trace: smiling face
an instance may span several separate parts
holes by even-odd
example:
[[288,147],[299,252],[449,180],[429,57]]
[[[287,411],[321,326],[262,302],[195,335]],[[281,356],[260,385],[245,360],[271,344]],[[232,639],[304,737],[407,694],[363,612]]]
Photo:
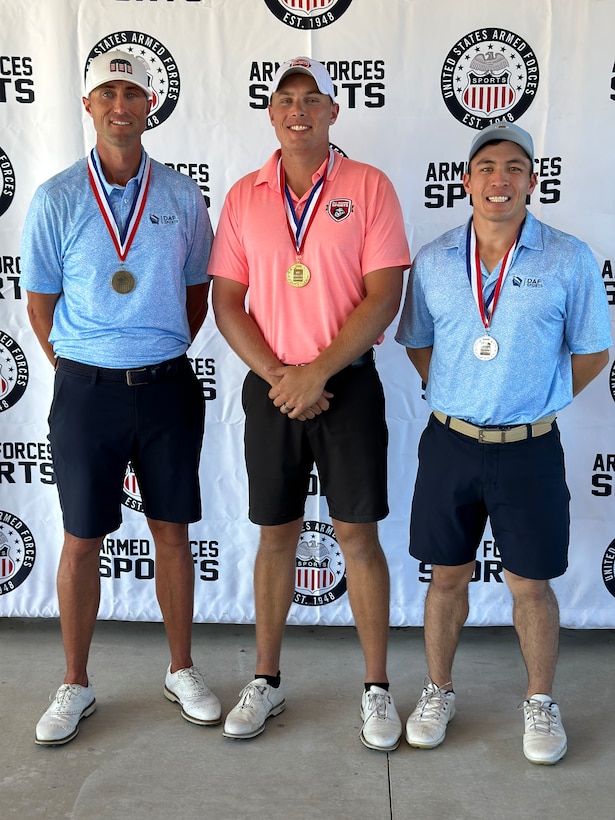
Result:
[[525,216],[526,208],[526,197],[533,192],[537,182],[537,178],[529,158],[519,146],[509,140],[493,144],[488,144],[479,150],[472,159],[469,166],[469,172],[464,175],[463,181],[466,192],[472,195],[474,219],[496,222],[509,222],[520,225]]
[[142,88],[124,80],[104,83],[91,91],[89,97],[82,98],[85,109],[92,118],[98,138],[111,147],[128,147],[140,142],[140,138],[145,130],[151,104]]
[[340,107],[327,95],[320,93],[315,81],[309,74],[295,73],[286,76],[281,82],[277,91],[273,93],[269,110],[270,120],[283,151],[296,152],[327,152],[329,144],[329,128],[336,120]]

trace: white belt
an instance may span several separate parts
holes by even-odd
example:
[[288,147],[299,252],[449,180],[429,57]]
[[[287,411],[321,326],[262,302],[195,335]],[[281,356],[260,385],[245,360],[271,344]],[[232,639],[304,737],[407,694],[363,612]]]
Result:
[[499,444],[515,442],[544,435],[551,431],[556,417],[554,414],[530,424],[515,426],[499,427],[480,427],[463,420],[448,416],[438,411],[433,411],[433,415],[440,423],[455,431],[485,444],[495,443]]

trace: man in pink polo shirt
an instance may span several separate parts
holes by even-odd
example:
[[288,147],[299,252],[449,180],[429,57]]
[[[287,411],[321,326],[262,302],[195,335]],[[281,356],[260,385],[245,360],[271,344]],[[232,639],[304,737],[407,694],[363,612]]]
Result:
[[241,691],[239,703],[227,716],[223,733],[230,738],[250,738],[262,733],[267,717],[281,713],[286,706],[279,672],[283,629],[294,593],[295,553],[301,531],[310,473],[315,461],[334,528],[345,559],[349,599],[365,657],[366,673],[361,705],[363,743],[370,748],[389,751],[398,747],[402,726],[389,691],[386,664],[389,617],[389,575],[376,524],[388,514],[386,477],[387,435],[382,387],[375,367],[373,349],[396,314],[400,302],[403,270],[411,264],[401,210],[390,180],[376,168],[341,157],[329,148],[329,130],[340,112],[331,78],[321,63],[301,56],[282,64],[274,77],[268,111],[280,147],[263,167],[238,181],[226,197],[208,271],[214,275],[213,302],[218,327],[233,349],[249,367],[242,393],[246,415],[245,448],[250,500],[249,518],[262,527],[254,574],[257,658],[255,678]]

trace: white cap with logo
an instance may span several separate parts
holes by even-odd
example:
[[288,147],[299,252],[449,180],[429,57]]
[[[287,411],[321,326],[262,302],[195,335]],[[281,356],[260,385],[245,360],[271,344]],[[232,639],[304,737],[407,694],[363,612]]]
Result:
[[276,73],[270,86],[270,96],[277,91],[280,84],[285,77],[291,74],[298,73],[306,74],[312,77],[316,83],[320,93],[327,95],[335,102],[335,92],[332,80],[327,70],[321,62],[305,57],[301,56],[286,61],[282,63]]
[[88,66],[85,83],[86,96],[96,88],[105,83],[119,80],[128,82],[139,87],[146,93],[147,97],[151,99],[153,94],[145,63],[139,58],[125,52],[117,50],[107,52],[94,58]]

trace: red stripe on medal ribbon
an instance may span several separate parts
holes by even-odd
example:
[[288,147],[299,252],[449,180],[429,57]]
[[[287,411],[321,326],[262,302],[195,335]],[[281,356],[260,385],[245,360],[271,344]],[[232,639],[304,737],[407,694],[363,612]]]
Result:
[[514,253],[520,234],[515,239],[504,256],[501,262],[499,275],[493,295],[487,307],[485,306],[482,283],[481,261],[473,223],[471,229],[471,244],[470,257],[474,259],[474,274],[472,278],[472,289],[479,311],[484,328],[488,332],[490,325],[490,321],[495,311],[503,284],[513,259]]
[[[292,224],[297,222],[294,207],[285,194],[286,187],[284,170],[281,157],[278,165],[280,190],[284,209],[287,220],[287,227],[298,257],[301,256],[305,242],[323,195],[328,174],[333,166],[334,158],[334,152],[329,148],[329,158],[322,177],[314,185],[306,206],[307,222],[300,223],[298,236],[293,229]],[[314,188],[321,182],[319,194],[317,198],[313,200]]]
[[118,227],[109,204],[99,173],[91,153],[88,159],[88,173],[92,189],[99,208],[117,252],[120,261],[124,262],[127,256],[139,226],[145,206],[149,187],[151,170],[151,160],[147,154],[146,158],[143,178],[140,184],[136,202],[129,224],[125,241],[122,243]]

